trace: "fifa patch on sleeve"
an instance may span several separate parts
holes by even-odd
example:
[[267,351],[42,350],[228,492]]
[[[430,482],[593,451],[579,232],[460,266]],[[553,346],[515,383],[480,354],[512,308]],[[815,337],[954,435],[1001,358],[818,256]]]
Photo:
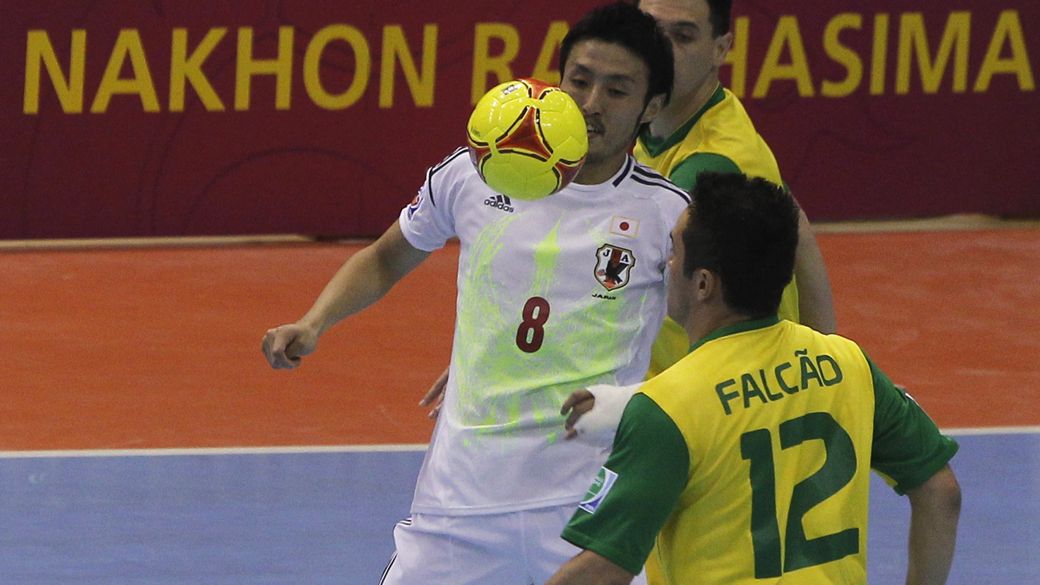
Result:
[[603,466],[598,473],[593,483],[584,498],[579,504],[579,508],[591,514],[595,513],[599,506],[609,493],[618,478],[618,474]]
[[407,207],[407,219],[410,221],[415,213],[419,208],[422,202],[422,194],[421,189]]

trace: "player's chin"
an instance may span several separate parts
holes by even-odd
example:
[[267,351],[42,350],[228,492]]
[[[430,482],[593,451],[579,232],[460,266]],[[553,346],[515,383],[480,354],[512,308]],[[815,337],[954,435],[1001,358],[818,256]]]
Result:
[[611,150],[605,142],[601,140],[594,141],[590,140],[588,152],[585,159],[585,164],[600,162],[609,157],[610,151]]

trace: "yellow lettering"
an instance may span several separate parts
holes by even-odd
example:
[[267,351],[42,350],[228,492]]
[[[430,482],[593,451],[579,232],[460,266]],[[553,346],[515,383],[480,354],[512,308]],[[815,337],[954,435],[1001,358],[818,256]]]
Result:
[[41,75],[41,61],[46,70],[64,113],[81,113],[83,109],[85,60],[86,46],[86,31],[81,29],[72,30],[68,78],[64,73],[46,31],[40,30],[30,30],[27,35],[23,113],[28,114],[37,114],[39,110]]
[[[810,97],[814,95],[814,91],[803,42],[800,33],[797,19],[792,16],[783,16],[779,20],[758,78],[752,93],[752,98],[761,98],[767,95],[771,83],[778,79],[791,79],[796,81],[799,95],[803,97]],[[779,63],[780,56],[786,46],[791,54],[791,63],[783,65]]]
[[553,59],[563,39],[569,30],[569,24],[565,21],[552,21],[549,26],[531,75],[532,77],[554,85],[560,84],[561,74],[560,70],[553,67]]
[[749,18],[745,16],[736,18],[733,29],[734,34],[732,45],[725,58],[724,63],[731,66],[731,74],[729,88],[737,97],[744,97],[746,89],[749,37]]
[[187,52],[187,29],[175,28],[172,34],[169,106],[169,112],[184,112],[186,82],[191,85],[207,111],[223,111],[225,107],[202,70],[202,65],[226,33],[226,28],[211,28],[189,56]]
[[[493,74],[498,79],[491,86],[508,81],[514,78],[510,64],[515,58],[519,50],[519,34],[516,28],[511,25],[502,23],[478,23],[475,28],[475,34],[471,99],[471,103],[475,104],[486,92],[489,88],[487,82],[489,74]],[[497,39],[504,45],[500,54],[493,56],[489,55],[491,39]]]
[[[145,112],[158,112],[160,108],[157,95],[147,63],[139,33],[136,29],[122,29],[118,36],[102,78],[99,88],[90,109],[91,113],[105,113],[112,96],[118,94],[138,94]],[[128,57],[133,77],[125,80],[119,76]]]
[[889,25],[889,14],[875,14],[871,68],[870,95],[883,95],[885,87],[885,79],[887,64],[887,48]]
[[250,106],[251,84],[252,77],[258,75],[274,75],[276,79],[275,107],[279,110],[289,109],[291,93],[293,27],[283,25],[279,30],[278,48],[276,58],[267,60],[255,59],[253,55],[253,30],[245,26],[239,29],[237,48],[235,106],[235,110],[240,111],[248,110]]
[[433,24],[425,24],[423,32],[422,68],[421,77],[418,73],[401,26],[393,25],[384,26],[380,81],[379,107],[385,109],[393,106],[394,68],[395,60],[399,61],[414,102],[419,107],[429,107],[433,105],[437,46],[437,26]]
[[[356,103],[361,98],[369,82],[371,67],[371,56],[368,42],[360,31],[355,27],[347,25],[331,25],[318,30],[306,48],[303,64],[303,73],[305,89],[313,102],[320,107],[327,110],[339,110],[347,108]],[[321,61],[326,47],[332,42],[337,40],[346,42],[350,47],[354,56],[354,72],[350,85],[340,94],[329,93],[322,84],[320,76]]]
[[[1021,91],[1032,91],[1036,88],[1018,11],[1014,10],[1003,10],[1000,15],[984,59],[973,88],[974,93],[988,91],[993,74],[1015,74]],[[1010,43],[1011,55],[1007,60],[999,58],[1006,43]]]
[[955,93],[965,92],[967,84],[968,49],[970,34],[970,22],[971,16],[969,12],[950,12],[934,63],[929,54],[928,42],[922,12],[906,13],[901,15],[896,83],[896,94],[905,94],[909,92],[910,79],[911,49],[916,57],[920,71],[923,91],[927,94],[937,92],[950,57],[951,52],[955,52],[953,89]]
[[841,31],[848,28],[859,30],[862,26],[862,16],[858,14],[845,13],[835,16],[827,25],[824,32],[824,50],[834,61],[844,66],[847,73],[843,80],[835,82],[824,80],[821,87],[821,95],[828,97],[844,97],[850,95],[860,84],[863,74],[862,62],[858,55],[840,42],[839,36]]

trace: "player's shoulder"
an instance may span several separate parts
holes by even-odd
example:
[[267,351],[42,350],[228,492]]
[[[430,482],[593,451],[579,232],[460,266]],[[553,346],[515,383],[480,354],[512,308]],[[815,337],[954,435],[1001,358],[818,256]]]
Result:
[[866,363],[866,354],[862,347],[854,340],[837,333],[822,333],[806,325],[785,319],[781,319],[778,325],[785,329],[785,336],[790,340],[792,344],[801,348],[814,348],[813,351],[837,357],[842,356],[849,360]]
[[723,137],[730,137],[732,133],[755,132],[755,126],[741,100],[728,89],[723,88],[722,98],[702,117],[702,121],[698,124],[706,135],[718,134]]
[[473,179],[479,177],[468,155],[469,151],[466,147],[459,147],[438,163],[428,168],[425,179],[425,187],[435,205],[440,204],[439,200],[464,191],[473,184]]
[[686,206],[693,200],[689,193],[653,169],[636,161],[632,156],[626,164],[629,165],[628,171],[618,177],[616,187],[628,191],[635,197],[655,200],[670,206],[679,205]]
[[427,172],[427,179],[439,174],[442,175],[468,171],[473,170],[468,155],[468,150],[465,146],[461,146],[448,155],[440,162],[430,167]]

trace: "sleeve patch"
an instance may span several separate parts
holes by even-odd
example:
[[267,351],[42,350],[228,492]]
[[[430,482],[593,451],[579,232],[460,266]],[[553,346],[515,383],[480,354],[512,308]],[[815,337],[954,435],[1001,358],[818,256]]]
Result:
[[422,191],[420,190],[407,207],[407,218],[410,222],[415,213],[419,208],[423,200],[422,195]]
[[599,471],[594,481],[583,499],[579,504],[579,508],[593,515],[609,493],[618,478],[618,474],[603,466]]

